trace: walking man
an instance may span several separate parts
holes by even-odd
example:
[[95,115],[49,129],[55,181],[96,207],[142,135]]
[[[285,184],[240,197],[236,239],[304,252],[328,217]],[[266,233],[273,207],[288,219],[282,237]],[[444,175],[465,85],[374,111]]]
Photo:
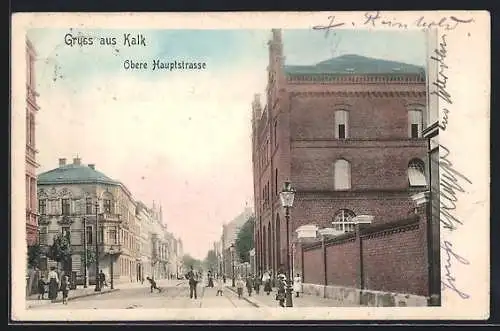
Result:
[[188,279],[190,291],[190,298],[192,299],[194,295],[194,299],[197,299],[197,288],[198,278],[197,273],[194,272],[193,267],[192,265],[190,268],[190,271],[186,274],[186,278]]
[[148,277],[145,278],[149,281],[150,285],[151,292],[152,294],[154,289],[158,290],[159,293],[163,292],[162,291],[162,289],[158,287],[156,283],[153,279],[148,276]]

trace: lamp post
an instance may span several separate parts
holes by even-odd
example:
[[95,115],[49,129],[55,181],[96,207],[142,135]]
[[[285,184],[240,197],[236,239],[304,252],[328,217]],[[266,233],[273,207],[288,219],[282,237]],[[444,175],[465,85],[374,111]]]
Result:
[[87,245],[87,221],[86,217],[83,217],[84,237],[84,286],[82,287],[87,288],[87,271],[88,267],[87,262],[88,258]]
[[285,209],[286,226],[286,230],[287,258],[287,264],[288,278],[286,292],[286,307],[293,307],[292,296],[292,278],[290,264],[290,250],[289,231],[290,215],[289,210],[293,205],[295,195],[295,191],[292,187],[290,181],[285,181],[283,189],[280,193],[280,198],[282,205]]
[[110,257],[110,288],[113,289],[114,289],[114,274],[113,270],[114,260],[113,262],[115,252],[113,244],[110,248],[108,253]]
[[98,240],[99,242],[98,231],[99,226],[98,219],[98,215],[99,203],[97,200],[95,203],[95,212],[96,220],[95,225],[96,229],[95,233],[96,233],[95,247],[96,253],[96,259],[95,266],[96,264],[95,273],[95,282],[96,282],[94,291],[97,292],[101,291],[100,285],[99,274],[99,249]]
[[232,270],[232,287],[235,287],[235,274],[234,257],[234,251],[235,247],[233,242],[230,247],[231,260]]

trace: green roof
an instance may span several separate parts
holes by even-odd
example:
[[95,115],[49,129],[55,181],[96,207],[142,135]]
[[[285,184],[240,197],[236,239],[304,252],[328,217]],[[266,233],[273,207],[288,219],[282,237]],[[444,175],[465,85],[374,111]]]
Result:
[[102,173],[93,169],[86,165],[80,165],[70,164],[39,174],[37,180],[38,184],[68,184],[91,183],[99,183],[120,185],[120,183],[108,177]]
[[357,74],[369,75],[370,74],[387,74],[391,75],[404,74],[420,74],[425,75],[425,70],[423,67],[405,63],[393,61],[371,58],[352,54],[348,54],[332,58],[328,60],[320,62],[314,65],[285,65],[284,70],[287,75],[320,74],[348,75]]

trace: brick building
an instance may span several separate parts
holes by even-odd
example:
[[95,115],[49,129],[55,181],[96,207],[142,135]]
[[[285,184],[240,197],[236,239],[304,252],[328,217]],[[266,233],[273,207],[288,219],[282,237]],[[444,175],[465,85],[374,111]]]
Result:
[[414,207],[411,195],[426,189],[426,143],[422,136],[422,129],[425,125],[426,91],[425,71],[422,67],[391,61],[368,58],[356,55],[344,55],[309,66],[285,65],[281,31],[273,29],[269,47],[268,86],[265,105],[261,105],[259,95],[253,102],[252,128],[254,192],[256,220],[255,241],[257,266],[261,271],[271,269],[275,271],[286,266],[286,227],[283,209],[279,200],[279,193],[285,180],[290,180],[297,193],[291,215],[290,234],[292,242],[294,230],[299,226],[313,223],[321,227],[335,227],[348,233],[355,227],[345,223],[357,215],[366,214],[374,216],[374,225],[408,217]]
[[25,177],[26,193],[26,237],[28,245],[36,243],[38,234],[37,199],[37,181],[36,170],[38,167],[36,160],[36,155],[35,122],[36,114],[39,109],[36,99],[38,95],[36,91],[35,70],[36,52],[31,42],[26,38],[26,116],[26,171]]

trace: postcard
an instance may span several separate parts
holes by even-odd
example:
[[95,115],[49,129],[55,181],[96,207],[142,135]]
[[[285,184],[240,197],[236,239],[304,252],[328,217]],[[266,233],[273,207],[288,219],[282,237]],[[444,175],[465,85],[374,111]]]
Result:
[[181,321],[352,320],[487,319],[489,315],[489,162],[490,28],[488,12],[471,11],[367,12],[127,13],[17,13],[12,18],[11,197],[11,321]]

